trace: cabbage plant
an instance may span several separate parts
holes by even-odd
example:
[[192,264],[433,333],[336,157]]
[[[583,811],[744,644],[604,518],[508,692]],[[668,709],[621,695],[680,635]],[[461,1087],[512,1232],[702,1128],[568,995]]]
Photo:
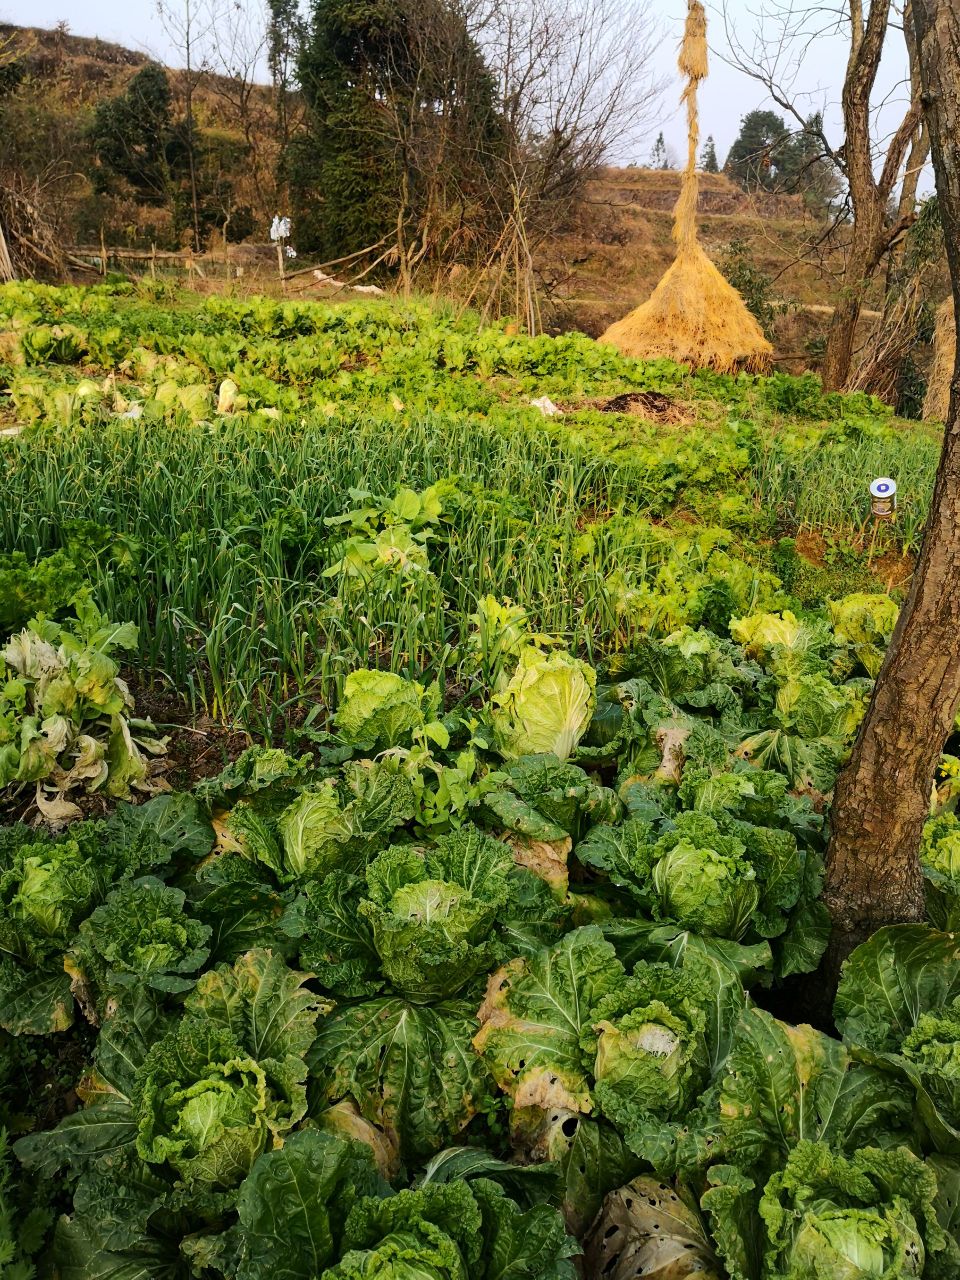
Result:
[[440,708],[440,695],[438,685],[434,684],[426,688],[415,681],[406,680],[395,673],[373,670],[357,670],[347,676],[341,701],[334,716],[334,723],[343,741],[357,748],[369,751],[379,751],[402,745],[409,745],[415,736],[425,734],[430,737],[441,739],[441,745],[446,745],[446,732],[436,718]]
[[75,992],[81,995],[85,1011],[95,1021],[100,1019],[106,1001],[122,989],[142,984],[160,993],[181,994],[193,989],[197,974],[208,958],[211,926],[191,917],[185,910],[185,892],[164,884],[155,877],[145,877],[126,883],[111,892],[103,904],[81,923],[78,937],[65,960],[65,967],[73,980]]
[[630,978],[598,926],[585,926],[564,936],[559,943],[508,963],[491,976],[474,1044],[501,1088],[511,1096],[515,1142],[524,1147],[526,1136],[543,1128],[538,1117],[556,1112],[567,1118],[602,1113],[622,1133],[630,1149],[664,1175],[706,1163],[716,1120],[697,1101],[722,1069],[733,1027],[746,1001],[737,973],[721,959],[683,947],[674,963],[639,963]]
[[828,606],[835,636],[843,643],[849,645],[856,660],[872,679],[877,677],[899,615],[899,607],[889,595],[861,593],[855,593],[836,601],[831,601]]
[[340,780],[331,778],[293,788],[285,777],[282,786],[267,785],[236,801],[220,827],[220,848],[235,851],[268,869],[282,886],[323,877],[335,870],[360,872],[373,854],[387,845],[389,834],[414,816],[416,802],[413,786],[398,757],[392,756],[370,762],[348,762]]
[[708,1172],[708,1187],[702,1199],[716,1241],[732,1280],[908,1280],[930,1274],[950,1274],[960,1255],[941,1228],[936,1215],[937,1179],[934,1171],[906,1147],[884,1149],[868,1146],[845,1156],[821,1142],[801,1141],[788,1155],[782,1169],[771,1175],[756,1200],[757,1187],[732,1166],[717,1165]]
[[56,1128],[24,1138],[17,1148],[20,1159],[47,1177],[64,1163],[91,1175],[137,1157],[153,1169],[152,1176],[173,1179],[201,1201],[212,1192],[237,1186],[260,1153],[277,1146],[306,1113],[306,1055],[316,1036],[318,1016],[331,1007],[304,985],[308,975],[289,969],[280,956],[256,949],[235,961],[204,973],[186,1000],[184,1014],[172,1021],[138,988],[124,994],[98,1037],[93,1073],[84,1094],[88,1105],[63,1119]]
[[229,1030],[198,1017],[188,1017],[152,1047],[142,1066],[142,1082],[135,1098],[137,1117],[136,1153],[150,1165],[168,1165],[185,1184],[219,1188],[236,1186],[268,1143],[271,1117],[277,1114],[278,1101],[269,1088],[265,1069],[252,1058]]
[[960,1156],[960,968],[960,942],[955,935],[915,924],[882,928],[850,955],[842,974],[833,1011],[842,1037],[854,1050],[883,1066],[892,1076],[909,1082],[915,1092],[917,1114],[935,1149]]
[[370,922],[374,945],[389,983],[409,1000],[422,1003],[456,994],[477,974],[490,968],[498,956],[497,942],[491,935],[495,920],[508,899],[510,874],[514,864],[509,847],[472,828],[465,828],[423,848],[395,847],[376,857],[366,870],[368,894],[359,904],[359,913]]
[[568,759],[587,730],[596,704],[596,673],[590,665],[564,652],[556,651],[547,653],[529,644],[521,650],[514,674],[502,690],[494,694],[491,721],[497,748],[506,759],[541,753],[550,753],[562,760]]
[[660,856],[650,872],[660,914],[696,932],[739,940],[746,933],[761,896],[755,869],[745,856],[747,846],[733,835],[722,834],[716,822],[697,812],[678,816],[673,831],[662,837],[657,846]]

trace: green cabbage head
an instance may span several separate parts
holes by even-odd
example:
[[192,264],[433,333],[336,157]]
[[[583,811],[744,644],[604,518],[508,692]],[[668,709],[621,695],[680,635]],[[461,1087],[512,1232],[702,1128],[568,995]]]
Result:
[[140,1072],[141,1083],[137,1099],[137,1152],[146,1163],[169,1166],[186,1185],[226,1189],[238,1185],[266,1146],[269,1133],[270,1094],[264,1069],[247,1055],[231,1033],[196,1016],[188,1016],[152,1048]]
[[848,1159],[820,1143],[801,1141],[788,1157],[784,1169],[769,1180],[760,1201],[760,1215],[767,1229],[766,1275],[789,1280],[903,1280],[923,1276],[928,1249],[939,1250],[945,1241],[932,1207],[937,1187],[935,1173],[905,1148],[863,1148]]
[[439,710],[440,698],[436,684],[427,688],[414,681],[406,680],[395,673],[361,669],[351,673],[345,681],[343,697],[334,717],[335,728],[346,743],[363,750],[380,751],[409,743],[413,734],[427,730],[428,724]]
[[359,912],[369,920],[384,974],[395,989],[416,1004],[454,995],[479,973],[492,967],[498,958],[498,944],[490,935],[498,914],[507,902],[513,860],[510,848],[473,828],[464,828],[423,849],[394,846],[378,856],[367,869],[368,897],[359,902]]
[[595,1066],[598,1096],[628,1092],[647,1104],[646,1108],[667,1116],[675,1115],[689,1099],[691,1072],[691,1028],[663,1002],[654,1001],[614,1022],[603,1020],[598,1024],[599,1037]]
[[590,665],[564,652],[547,653],[528,645],[521,652],[516,671],[504,690],[493,697],[492,721],[497,748],[506,759],[535,754],[552,754],[562,760],[568,759],[586,732],[596,705],[596,673]]
[[855,656],[870,677],[877,678],[887,646],[897,622],[899,611],[898,605],[890,596],[881,594],[855,593],[840,600],[829,602],[829,610],[836,637],[851,646]]
[[662,915],[697,933],[739,940],[746,933],[760,897],[760,888],[756,881],[754,867],[745,859],[745,845],[734,837],[721,835],[714,821],[699,814],[690,814],[688,822],[678,821],[676,831],[659,842],[665,847],[663,855],[652,869],[652,881]]

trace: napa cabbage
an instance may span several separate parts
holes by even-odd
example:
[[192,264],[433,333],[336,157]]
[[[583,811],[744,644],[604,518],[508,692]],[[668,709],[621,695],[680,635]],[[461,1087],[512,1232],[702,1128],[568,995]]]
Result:
[[734,835],[723,834],[715,821],[704,813],[679,814],[672,831],[661,837],[657,847],[660,857],[652,866],[651,879],[660,914],[696,932],[736,939],[744,937],[760,899],[760,889],[753,866],[746,857],[746,845]]
[[495,964],[500,949],[491,934],[495,920],[507,902],[513,862],[510,848],[472,828],[465,828],[421,849],[407,846],[394,847],[377,856],[365,871],[369,895],[359,902],[359,913],[370,922],[374,945],[389,983],[410,1001],[422,1003],[456,994],[479,973]]
[[877,677],[899,615],[899,607],[889,595],[856,593],[827,604],[835,635],[839,641],[849,645],[857,661],[871,679]]
[[493,695],[491,719],[497,749],[507,759],[539,753],[550,753],[563,761],[568,759],[586,732],[596,705],[596,673],[590,665],[561,651],[546,653],[529,644],[521,650],[514,674],[505,687]]
[[449,736],[436,718],[440,708],[440,694],[437,684],[426,687],[390,672],[370,670],[358,670],[351,673],[345,681],[343,696],[334,716],[334,723],[341,738],[350,745],[366,751],[380,751],[410,743],[415,736],[422,734],[441,740],[440,745],[446,745]]
[[81,994],[86,1011],[96,1017],[94,1010],[102,1011],[106,1000],[122,989],[142,984],[159,992],[181,994],[193,988],[197,974],[208,958],[211,926],[191,917],[184,909],[185,893],[152,877],[143,877],[118,886],[80,926],[77,938],[65,960],[65,968],[73,980],[75,992]]
[[937,1179],[934,1171],[905,1146],[888,1149],[868,1146],[845,1156],[821,1142],[802,1140],[790,1151],[783,1166],[761,1188],[734,1167],[719,1164],[708,1172],[709,1185],[702,1199],[716,1241],[733,1280],[884,1280],[906,1280],[928,1274],[927,1265],[947,1249],[947,1240],[936,1216]]

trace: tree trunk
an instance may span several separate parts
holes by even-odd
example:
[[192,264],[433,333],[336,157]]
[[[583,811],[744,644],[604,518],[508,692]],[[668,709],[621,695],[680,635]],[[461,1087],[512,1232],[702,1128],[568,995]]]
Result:
[[855,212],[848,259],[844,274],[841,296],[836,306],[829,330],[821,378],[827,391],[841,391],[847,386],[852,370],[857,328],[860,318],[866,284],[876,272],[888,245],[883,226],[884,214],[872,176],[864,176],[858,184],[851,173],[850,186]]
[[[949,417],[919,564],[851,759],[838,782],[833,805],[824,897],[835,925],[830,948],[817,982],[827,999],[833,991],[841,962],[849,951],[882,925],[923,917],[923,884],[918,851],[937,763],[960,704],[960,450],[960,359],[958,355]],[[913,0],[923,91],[955,297],[960,304],[960,160],[955,141],[960,135],[960,12],[954,0]]]
[[842,390],[848,381],[852,367],[856,333],[862,307],[862,287],[857,287],[855,292],[845,293],[837,304],[830,324],[821,375],[824,389],[828,391]]

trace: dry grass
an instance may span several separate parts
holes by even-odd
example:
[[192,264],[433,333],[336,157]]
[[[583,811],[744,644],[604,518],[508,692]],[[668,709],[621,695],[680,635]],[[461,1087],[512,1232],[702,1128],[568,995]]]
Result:
[[942,304],[937,314],[934,360],[929,379],[927,392],[924,404],[924,419],[945,422],[948,416],[951,388],[955,370],[957,351],[957,334],[953,300],[951,296]]

